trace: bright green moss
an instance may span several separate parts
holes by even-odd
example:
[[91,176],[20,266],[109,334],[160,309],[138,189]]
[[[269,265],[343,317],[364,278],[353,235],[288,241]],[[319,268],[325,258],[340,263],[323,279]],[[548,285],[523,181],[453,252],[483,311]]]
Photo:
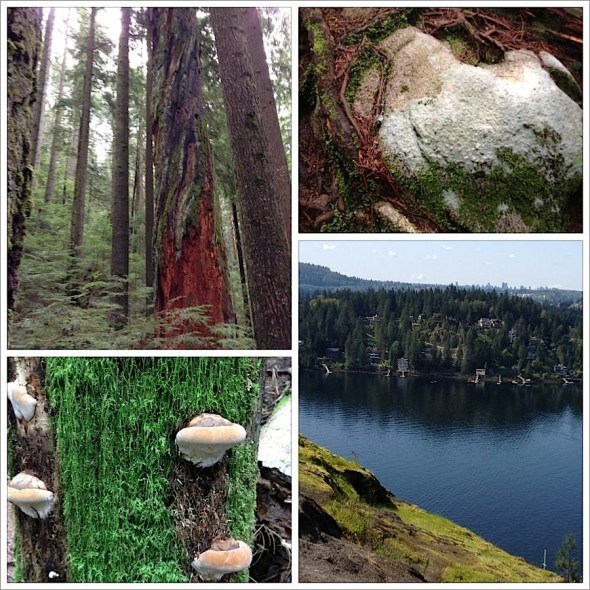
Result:
[[[498,151],[500,164],[487,171],[476,173],[467,172],[460,165],[450,165],[444,168],[431,162],[427,168],[410,178],[394,170],[395,178],[422,203],[425,210],[444,227],[486,232],[505,231],[561,232],[568,222],[566,208],[580,184],[581,178],[551,182],[547,180],[538,167],[508,149]],[[545,164],[556,174],[562,164],[555,159]]]
[[[260,361],[251,359],[157,358],[47,358],[47,385],[57,438],[62,502],[72,581],[103,583],[124,582],[175,583],[188,581],[189,548],[180,546],[177,540],[170,502],[170,477],[178,457],[174,442],[176,431],[182,421],[204,411],[217,413],[246,426],[250,424],[259,396]],[[256,467],[255,444],[249,443],[230,452],[226,514],[219,516],[229,523],[233,534],[251,541],[256,499]]]

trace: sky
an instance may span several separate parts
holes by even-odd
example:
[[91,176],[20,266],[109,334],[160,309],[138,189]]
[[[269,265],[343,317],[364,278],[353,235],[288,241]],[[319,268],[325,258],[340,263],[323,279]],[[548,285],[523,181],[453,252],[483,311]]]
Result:
[[583,242],[579,240],[564,241],[468,240],[443,241],[439,240],[351,241],[330,240],[314,241],[299,242],[299,261],[326,266],[336,272],[357,278],[427,284],[491,285],[501,287],[504,282],[510,287],[543,287],[578,290],[583,290]]

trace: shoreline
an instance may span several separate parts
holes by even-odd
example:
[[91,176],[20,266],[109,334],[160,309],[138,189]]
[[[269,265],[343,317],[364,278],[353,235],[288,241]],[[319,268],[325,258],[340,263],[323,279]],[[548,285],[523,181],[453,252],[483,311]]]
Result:
[[[482,377],[475,383],[473,375],[469,375],[441,373],[424,373],[412,371],[406,371],[405,377],[401,377],[398,371],[392,371],[389,376],[383,371],[354,370],[342,368],[330,368],[330,373],[361,374],[388,377],[406,378],[411,377],[420,377],[433,379],[435,383],[438,379],[447,379],[468,382],[466,383],[480,384],[480,383],[525,385],[526,386],[543,384],[544,385],[583,385],[583,378],[568,378],[569,382],[564,382],[564,378],[560,377],[552,377],[544,379],[532,378],[527,382],[515,381],[515,377],[508,377],[502,376],[502,381],[498,383],[498,375]],[[324,369],[304,367],[300,367],[299,371],[319,372],[326,373]]]

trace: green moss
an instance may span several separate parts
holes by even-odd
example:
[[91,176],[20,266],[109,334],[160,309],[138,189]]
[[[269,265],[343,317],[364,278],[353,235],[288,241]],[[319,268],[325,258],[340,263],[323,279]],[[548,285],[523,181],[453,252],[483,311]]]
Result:
[[447,42],[453,54],[458,60],[471,65],[476,65],[478,62],[478,58],[477,53],[468,41],[461,35],[454,31],[448,31],[447,29],[442,39]]
[[[260,361],[250,359],[156,358],[47,358],[47,385],[58,443],[57,450],[60,466],[61,495],[72,579],[76,582],[188,582],[189,548],[180,546],[177,540],[169,500],[171,473],[178,458],[174,442],[175,433],[183,420],[203,411],[219,413],[248,427],[258,400]],[[247,540],[251,538],[256,496],[256,471],[255,444],[246,444],[230,453],[226,513],[219,518],[230,523],[231,531]]]
[[356,44],[360,44],[364,38],[376,45],[399,29],[409,26],[409,18],[413,9],[406,9],[394,14],[392,14],[383,19],[376,22],[362,31],[354,32],[348,35],[344,42],[349,45]]
[[[503,226],[503,219],[519,219],[530,232],[562,232],[568,221],[565,208],[581,183],[581,178],[549,182],[537,167],[507,148],[497,152],[500,164],[485,172],[469,173],[458,165],[441,166],[430,162],[427,168],[410,178],[396,170],[392,171],[397,181],[423,203],[426,210],[442,225],[451,229],[464,227],[486,232],[501,231],[517,231],[517,227]],[[563,163],[558,156],[545,162],[545,168],[557,176],[563,168]],[[548,134],[547,142],[559,140]]]
[[329,48],[330,44],[323,34],[322,28],[319,23],[312,22],[310,19],[306,24],[306,28],[311,35],[312,43],[312,51],[317,57],[321,57],[325,55]]
[[[345,95],[347,101],[351,106],[354,101],[356,94],[361,85],[363,78],[370,70],[374,69],[379,72],[381,71],[381,60],[375,52],[367,46],[357,57],[351,65],[349,71],[349,80]],[[385,72],[385,78],[387,78],[387,72]]]
[[312,497],[335,519],[348,538],[379,555],[392,561],[418,570],[432,582],[527,582],[531,583],[560,582],[561,578],[554,573],[530,565],[521,558],[509,554],[468,530],[439,515],[427,512],[396,497],[392,503],[375,505],[358,494],[358,482],[371,476],[370,472],[353,462],[340,457],[300,436],[299,443],[299,481],[303,493]]

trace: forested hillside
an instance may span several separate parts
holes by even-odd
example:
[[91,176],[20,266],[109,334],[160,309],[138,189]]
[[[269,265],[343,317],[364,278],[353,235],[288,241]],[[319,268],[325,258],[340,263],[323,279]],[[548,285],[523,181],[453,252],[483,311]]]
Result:
[[14,348],[250,348],[281,349],[290,348],[290,120],[290,11],[281,9],[109,8],[8,8],[8,178],[9,182],[8,251],[9,347]]
[[450,286],[409,290],[369,290],[361,293],[345,290],[302,297],[299,310],[300,326],[300,362],[303,367],[316,367],[326,362],[331,367],[372,370],[397,370],[399,358],[407,361],[406,369],[422,372],[457,373],[473,375],[476,369],[486,369],[487,373],[511,376],[539,377],[580,375],[582,370],[582,317],[581,296],[577,303],[560,305],[543,304],[526,297],[474,288],[467,289]]
[[[397,281],[370,280],[347,276],[320,265],[305,263],[299,263],[299,291],[302,296],[320,291],[330,291],[342,289],[348,289],[352,291],[365,291],[369,289],[406,289],[417,290],[427,288],[435,288],[440,285],[423,283],[409,283]],[[522,286],[518,287],[511,287],[505,286],[501,291],[520,296],[525,296],[542,303],[559,304],[574,304],[581,301],[582,295],[580,291],[552,288],[545,288],[533,289]],[[495,291],[499,289],[490,285],[483,286],[477,285],[477,287],[489,291]],[[456,284],[461,287],[469,288],[469,286]]]

